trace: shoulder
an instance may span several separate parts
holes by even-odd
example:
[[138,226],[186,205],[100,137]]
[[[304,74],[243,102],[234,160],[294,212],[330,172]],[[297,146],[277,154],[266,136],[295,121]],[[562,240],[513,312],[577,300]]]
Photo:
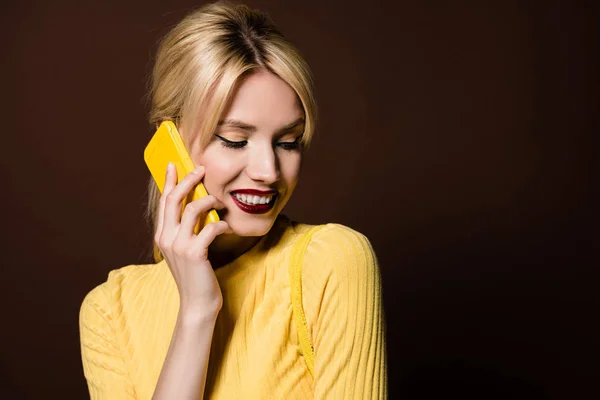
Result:
[[368,238],[360,232],[345,225],[334,223],[330,223],[322,225],[315,225],[304,230],[310,237],[304,254],[303,269],[303,276],[307,279],[319,279],[328,282],[342,284],[349,281],[364,280],[369,277],[377,279],[379,272],[378,260],[372,245]]
[[348,256],[364,254],[370,254],[374,255],[374,250],[368,238],[360,232],[350,227],[336,223],[329,223],[317,225],[313,225],[294,221],[285,216],[280,216],[278,221],[280,229],[286,232],[282,235],[286,238],[285,242],[292,244],[303,237],[306,239],[307,234],[309,238],[309,243],[307,252],[313,255],[332,256],[330,255],[343,256],[335,251],[345,250],[349,252]]
[[119,305],[126,298],[145,290],[154,281],[153,277],[161,273],[162,266],[159,264],[130,265],[110,271],[105,282],[98,285],[86,294],[82,302],[80,310],[80,319],[97,315],[109,318],[112,309]]
[[316,260],[320,259],[331,262],[333,261],[346,262],[351,261],[365,263],[375,262],[375,253],[369,239],[363,234],[345,225],[333,223],[322,225],[316,225],[309,229],[311,236],[309,244],[306,252],[306,256]]
[[[374,304],[379,302],[381,298],[381,275],[377,258],[370,241],[365,235],[350,227],[334,223],[316,226],[310,230],[312,236],[304,254],[302,265],[303,304],[307,317],[308,326],[316,332],[325,320],[331,321],[335,320],[335,315],[349,315],[358,311],[367,304]],[[360,314],[367,318],[366,314]]]

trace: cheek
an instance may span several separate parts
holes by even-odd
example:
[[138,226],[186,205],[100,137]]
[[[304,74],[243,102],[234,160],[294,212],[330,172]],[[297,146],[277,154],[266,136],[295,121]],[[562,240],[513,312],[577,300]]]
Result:
[[205,175],[203,182],[208,192],[223,201],[224,187],[238,174],[238,166],[233,157],[228,157],[218,152],[206,152],[199,160],[199,165],[203,165],[205,168]]
[[288,187],[291,189],[295,187],[297,182],[298,181],[302,163],[302,157],[299,153],[289,157],[282,160],[280,165],[282,177],[286,182]]

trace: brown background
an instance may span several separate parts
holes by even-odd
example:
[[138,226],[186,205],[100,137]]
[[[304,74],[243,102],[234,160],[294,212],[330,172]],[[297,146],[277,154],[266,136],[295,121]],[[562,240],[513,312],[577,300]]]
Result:
[[[249,1],[251,6],[267,11],[290,39],[301,49],[315,73],[321,121],[319,136],[309,154],[300,185],[286,212],[295,219],[311,223],[339,222],[366,233],[376,249],[382,268],[387,319],[391,399],[421,399],[457,396],[486,399],[598,399],[598,341],[597,240],[593,167],[597,110],[597,24],[592,2],[574,1],[505,2],[451,2],[420,1],[340,2]],[[14,399],[87,398],[80,360],[77,321],[80,302],[88,291],[106,279],[108,271],[128,264],[145,262],[151,235],[142,219],[147,176],[141,153],[152,132],[146,122],[145,83],[158,38],[200,1],[57,1],[3,2],[1,6],[3,122],[1,147],[2,268],[1,397]]]

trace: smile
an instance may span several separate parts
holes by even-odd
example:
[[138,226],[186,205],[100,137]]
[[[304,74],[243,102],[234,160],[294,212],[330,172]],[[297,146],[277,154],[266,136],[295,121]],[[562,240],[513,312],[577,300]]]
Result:
[[243,203],[249,205],[266,204],[270,203],[273,199],[274,195],[261,196],[233,193],[233,197],[234,196]]
[[277,198],[277,195],[259,196],[242,194],[232,193],[231,196],[235,204],[243,211],[247,213],[254,214],[261,214],[269,212],[273,207]]

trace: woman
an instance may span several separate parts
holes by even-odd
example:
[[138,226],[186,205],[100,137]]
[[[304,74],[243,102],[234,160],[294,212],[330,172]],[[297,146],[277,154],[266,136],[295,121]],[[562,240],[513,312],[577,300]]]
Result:
[[[243,6],[221,2],[205,6],[184,18],[161,42],[153,71],[151,123],[157,125],[166,120],[175,120],[197,169],[178,182],[175,169],[170,165],[162,195],[151,180],[149,210],[155,230],[155,265],[130,265],[109,273],[108,280],[87,294],[80,311],[81,346],[84,371],[92,399],[285,399],[379,399],[387,397],[385,340],[380,278],[376,257],[366,236],[340,224],[325,224],[316,232],[309,225],[297,223],[280,214],[297,185],[303,154],[315,129],[316,107],[309,68],[291,44],[285,40],[266,15]],[[292,305],[291,252],[301,237],[308,244],[302,249],[300,301]],[[187,205],[181,216],[181,202],[201,180],[210,195]],[[214,207],[222,221],[205,225],[196,236],[193,225]],[[308,339],[314,351],[314,364],[301,345]],[[293,310],[299,303],[304,313],[301,321]],[[299,320],[308,333],[299,339]]]

